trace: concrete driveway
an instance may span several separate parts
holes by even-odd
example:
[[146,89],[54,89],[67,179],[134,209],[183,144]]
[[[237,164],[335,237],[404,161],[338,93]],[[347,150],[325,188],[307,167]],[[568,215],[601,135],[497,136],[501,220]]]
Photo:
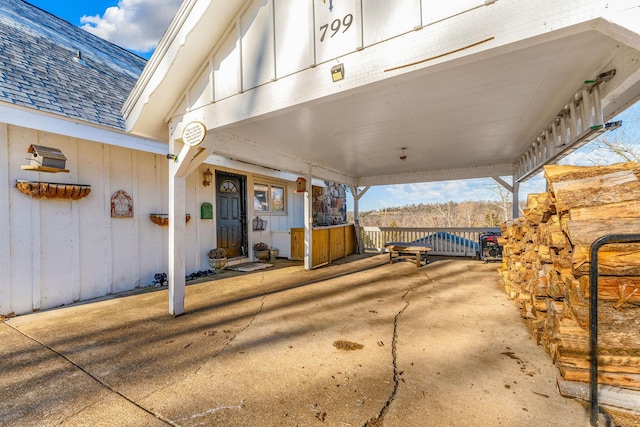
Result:
[[496,265],[472,260],[433,260],[427,267],[417,268],[413,262],[388,263],[387,255],[351,256],[340,263],[306,272],[299,263],[277,260],[275,268],[251,273],[224,272],[211,281],[187,286],[185,315],[175,318],[168,315],[167,289],[145,292],[11,318],[0,324],[0,425],[5,426],[355,426],[531,426],[542,425],[589,426],[587,410],[582,404],[559,396],[556,384],[557,372],[548,356],[531,338],[530,333],[500,286]]

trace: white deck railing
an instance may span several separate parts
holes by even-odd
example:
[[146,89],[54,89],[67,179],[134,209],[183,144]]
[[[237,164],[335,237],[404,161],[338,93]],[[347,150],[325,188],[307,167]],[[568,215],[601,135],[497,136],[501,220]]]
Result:
[[479,235],[484,232],[492,232],[499,231],[499,228],[416,228],[394,227],[361,227],[362,239],[365,250],[383,251],[386,242],[410,242],[427,245],[433,248],[429,255],[457,256],[475,256],[479,246]]

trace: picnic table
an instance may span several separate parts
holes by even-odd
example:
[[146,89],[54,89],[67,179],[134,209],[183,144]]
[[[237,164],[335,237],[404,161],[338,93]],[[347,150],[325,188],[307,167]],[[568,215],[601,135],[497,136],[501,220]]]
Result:
[[389,252],[390,264],[392,264],[394,259],[415,259],[418,269],[422,264],[422,260],[424,257],[424,265],[427,265],[427,253],[432,250],[432,248],[421,244],[409,242],[387,242],[384,247]]

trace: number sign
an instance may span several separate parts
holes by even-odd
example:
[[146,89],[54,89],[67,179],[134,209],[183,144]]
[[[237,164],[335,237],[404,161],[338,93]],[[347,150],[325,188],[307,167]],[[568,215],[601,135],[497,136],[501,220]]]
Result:
[[315,44],[318,63],[324,62],[354,51],[362,47],[361,13],[359,5],[360,0],[315,0],[314,6],[315,10]]

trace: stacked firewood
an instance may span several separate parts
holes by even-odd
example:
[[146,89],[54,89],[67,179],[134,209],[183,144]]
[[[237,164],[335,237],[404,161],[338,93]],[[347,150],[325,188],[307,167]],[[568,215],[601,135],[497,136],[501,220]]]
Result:
[[[538,341],[552,357],[565,380],[589,382],[589,334],[590,246],[596,240],[605,234],[640,234],[640,167],[637,163],[627,162],[604,167],[546,166],[544,171],[548,186],[548,192],[529,195],[525,217],[502,225],[503,262],[500,270],[507,292],[520,308],[523,317],[527,318]],[[622,244],[606,244],[598,252],[598,292],[599,310],[598,321],[599,383],[640,390],[640,243]]]

